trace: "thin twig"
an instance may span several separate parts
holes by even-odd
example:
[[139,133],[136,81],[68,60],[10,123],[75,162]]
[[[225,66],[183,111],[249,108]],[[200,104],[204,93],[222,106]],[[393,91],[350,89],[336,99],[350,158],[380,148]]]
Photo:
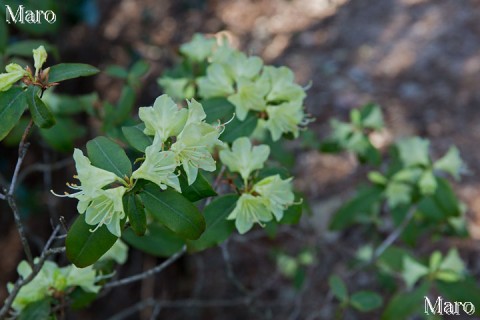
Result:
[[9,195],[13,195],[15,188],[18,176],[19,171],[25,157],[28,150],[29,144],[27,143],[22,142],[21,145],[23,146],[19,149],[19,153],[16,165],[14,171],[9,190],[7,196]]
[[150,320],[154,320],[158,318],[158,316],[160,313],[162,308],[161,303],[156,303],[154,306],[150,319]]
[[233,270],[233,269],[228,248],[228,240],[226,241],[220,245],[223,259],[225,263],[227,274],[228,277],[238,290],[247,295],[250,293],[248,289],[244,286],[236,276]]
[[7,198],[9,205],[13,212],[14,218],[15,223],[20,236],[20,238],[27,260],[31,267],[32,265],[33,267],[33,260],[31,251],[25,232],[23,224],[21,221],[20,215],[14,198],[13,195],[7,194]]
[[21,242],[25,252],[28,263],[33,267],[33,260],[30,247],[28,242],[20,216],[16,203],[14,199],[14,193],[16,185],[19,172],[24,159],[28,150],[29,145],[26,141],[26,137],[27,138],[33,125],[33,120],[31,120],[27,126],[23,134],[19,145],[17,162],[14,171],[8,192],[6,192],[5,197],[8,202],[10,207],[13,211],[15,223],[20,236]]
[[[219,299],[209,300],[193,299],[175,300],[167,301],[169,300],[158,301],[153,298],[149,298],[139,302],[123,310],[117,314],[112,316],[107,320],[122,320],[144,309],[145,308],[154,306],[154,312],[156,308],[179,308],[185,308],[189,307],[196,308],[227,307],[233,307],[241,305],[250,305],[251,301],[273,286],[277,282],[281,274],[277,273],[264,283],[264,285],[254,291],[249,295],[231,299]],[[270,305],[281,305],[283,302],[274,302]]]
[[412,219],[417,209],[417,205],[411,207],[405,216],[403,220],[389,236],[376,248],[372,255],[370,260],[360,265],[346,275],[347,278],[353,276],[363,269],[374,264],[379,257],[398,239],[404,230],[408,225]]
[[378,259],[385,251],[389,247],[395,242],[402,233],[404,230],[408,225],[412,219],[417,208],[418,207],[414,206],[409,209],[409,210],[404,218],[404,219],[390,235],[380,244],[374,252],[372,256],[372,261],[374,261]]
[[186,246],[182,246],[184,247],[179,251],[170,257],[165,261],[161,264],[151,269],[136,275],[131,276],[120,280],[115,281],[105,284],[104,289],[106,289],[121,286],[135,282],[146,278],[154,275],[162,271],[182,256],[183,256],[186,251]]

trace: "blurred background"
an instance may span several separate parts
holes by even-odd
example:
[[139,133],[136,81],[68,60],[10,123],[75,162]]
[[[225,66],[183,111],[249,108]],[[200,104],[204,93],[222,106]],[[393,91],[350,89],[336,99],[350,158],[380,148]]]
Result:
[[[161,92],[156,79],[177,61],[179,45],[190,40],[194,33],[212,34],[226,30],[234,44],[246,53],[262,57],[268,64],[289,66],[294,72],[297,82],[304,86],[311,84],[305,108],[317,119],[310,126],[316,140],[324,139],[329,133],[328,121],[332,116],[346,120],[350,110],[368,102],[378,102],[385,116],[387,129],[378,137],[378,145],[386,145],[401,137],[415,135],[430,138],[433,157],[443,155],[451,144],[457,145],[470,173],[454,188],[468,207],[470,239],[456,243],[474,271],[480,269],[478,259],[473,259],[479,250],[480,226],[480,186],[476,176],[480,162],[480,108],[480,1],[476,0],[215,0],[70,0],[61,2],[54,0],[44,2],[57,13],[57,23],[46,29],[9,27],[10,42],[25,39],[45,39],[58,49],[58,57],[49,58],[48,65],[54,61],[88,63],[102,69],[114,64],[127,68],[142,58],[151,66],[142,81],[135,103],[137,107],[150,105]],[[70,319],[106,319],[141,300],[153,297],[171,302],[160,311],[159,318],[184,319],[332,319],[335,311],[327,280],[332,271],[346,274],[349,260],[355,253],[366,234],[357,231],[333,232],[327,230],[329,218],[342,203],[352,195],[358,183],[365,180],[365,172],[353,158],[347,154],[329,155],[303,147],[300,141],[289,144],[287,157],[293,166],[296,188],[303,193],[310,207],[309,215],[299,225],[280,229],[275,239],[259,228],[242,237],[234,236],[227,242],[228,251],[217,248],[185,257],[156,277],[108,292],[88,309],[66,315]],[[74,174],[71,150],[55,151],[39,139],[31,139],[32,145],[24,164],[18,195],[20,206],[35,248],[40,247],[52,230],[46,217],[64,216],[68,222],[76,215],[75,202],[56,198],[44,190],[64,190],[64,181]],[[0,301],[6,297],[6,282],[16,280],[16,265],[22,258],[22,249],[10,210],[5,203],[0,203]],[[95,91],[101,101],[116,101],[121,94],[122,82],[103,73],[97,76],[66,82],[56,92],[67,94],[88,94]],[[306,250],[313,253],[314,263],[307,266],[300,275],[290,278],[279,272],[274,255],[279,251],[295,256]],[[128,262],[118,271],[121,277],[154,267],[161,260],[131,249]],[[0,150],[0,182],[5,185],[17,157],[17,146],[3,143]],[[88,116],[79,115],[76,120],[88,126],[87,132],[74,139],[74,146],[81,147],[99,132],[99,124]],[[371,281],[369,273],[360,273],[347,280],[349,286],[361,288]],[[151,319],[152,307],[134,309],[129,319]],[[418,250],[430,252],[429,243],[418,244]],[[358,314],[346,314],[346,318],[363,318]],[[252,299],[246,305],[242,299]]]

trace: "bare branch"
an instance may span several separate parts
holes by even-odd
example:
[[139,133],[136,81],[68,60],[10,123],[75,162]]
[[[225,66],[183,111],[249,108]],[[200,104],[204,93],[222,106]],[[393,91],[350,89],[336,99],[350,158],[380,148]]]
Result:
[[18,176],[19,171],[25,157],[28,150],[29,144],[27,143],[22,142],[21,144],[22,146],[19,150],[19,154],[16,165],[14,171],[14,172],[9,189],[7,196],[9,195],[13,195],[15,188]]
[[389,247],[395,242],[402,233],[412,219],[417,208],[418,207],[414,206],[409,209],[404,219],[392,233],[383,241],[381,245],[380,244],[374,252],[374,253],[372,257],[372,261],[374,261],[380,257],[385,251]]
[[184,247],[179,251],[170,257],[165,261],[161,264],[151,269],[139,274],[135,275],[119,280],[110,282],[105,285],[104,288],[105,289],[121,286],[135,282],[146,278],[154,275],[162,271],[182,256],[183,256],[186,251],[186,246],[182,246]]
[[228,250],[228,240],[226,241],[220,245],[223,259],[225,263],[226,267],[227,275],[230,280],[235,286],[239,290],[243,293],[247,295],[250,293],[236,276],[233,270],[232,264],[230,258],[230,254]]
[[14,216],[15,223],[20,236],[21,242],[25,252],[28,263],[33,267],[33,260],[30,247],[28,242],[20,216],[16,203],[14,199],[14,193],[19,172],[24,159],[28,150],[29,145],[26,141],[26,137],[27,138],[33,125],[32,119],[27,126],[24,132],[21,140],[19,146],[17,163],[16,164],[8,192],[6,190],[4,198],[8,201],[9,205],[13,212]]
[[4,194],[0,193],[0,200],[6,200],[6,196]]
[[21,221],[20,215],[13,195],[9,194],[7,194],[7,200],[12,211],[14,216],[14,220],[18,231],[19,233],[21,242],[28,262],[29,262],[30,266],[33,266],[33,260],[31,251],[25,232],[23,224]]

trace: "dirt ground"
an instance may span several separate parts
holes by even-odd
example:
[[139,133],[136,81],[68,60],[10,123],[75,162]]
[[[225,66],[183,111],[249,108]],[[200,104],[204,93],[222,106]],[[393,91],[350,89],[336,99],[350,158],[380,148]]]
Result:
[[[62,55],[70,61],[90,63],[101,68],[113,63],[128,66],[134,57],[143,57],[153,66],[145,81],[145,88],[139,96],[138,106],[149,105],[160,92],[155,80],[165,68],[173,65],[179,44],[190,39],[194,32],[213,33],[223,30],[229,31],[240,48],[251,54],[259,55],[272,65],[288,65],[293,70],[299,83],[306,86],[311,82],[305,107],[317,119],[311,126],[320,140],[328,135],[328,119],[334,116],[345,119],[351,109],[370,101],[379,103],[385,115],[388,131],[383,135],[384,144],[406,135],[418,135],[431,139],[433,156],[442,155],[452,143],[456,145],[470,170],[456,189],[468,206],[473,238],[480,238],[480,227],[474,228],[477,215],[480,226],[480,184],[477,177],[480,167],[480,89],[480,1],[476,0],[277,0],[211,0],[160,0],[99,0],[100,21],[97,26],[78,25],[64,32],[59,42]],[[301,226],[282,230],[277,240],[272,240],[257,230],[241,238],[236,236],[228,243],[231,265],[222,256],[222,251],[218,248],[185,258],[152,281],[148,280],[107,294],[89,309],[70,319],[104,319],[139,301],[153,296],[171,302],[161,309],[158,318],[182,319],[330,319],[334,312],[326,281],[331,272],[344,272],[347,260],[356,248],[349,248],[362,235],[347,236],[325,232],[327,217],[354,189],[355,183],[364,177],[364,172],[346,155],[334,156],[309,151],[296,154],[296,185],[307,197],[312,206],[313,218]],[[271,254],[272,246],[294,255],[304,248],[315,248],[317,262],[306,271],[308,280],[301,290],[294,289],[290,280],[278,275]],[[115,99],[119,94],[118,83],[103,75],[79,91],[98,90],[102,98]],[[132,274],[155,265],[157,260],[132,251],[129,263],[120,271],[120,275]],[[13,232],[2,236],[1,242],[15,252],[20,247]],[[19,256],[12,256],[0,262],[0,270],[11,270]],[[351,286],[360,287],[369,283],[369,275],[359,274]],[[151,308],[146,308],[127,319],[150,319]],[[252,299],[249,304],[235,302],[238,297]],[[471,241],[472,250],[478,250],[476,240]],[[358,319],[358,315],[347,313],[346,318]]]

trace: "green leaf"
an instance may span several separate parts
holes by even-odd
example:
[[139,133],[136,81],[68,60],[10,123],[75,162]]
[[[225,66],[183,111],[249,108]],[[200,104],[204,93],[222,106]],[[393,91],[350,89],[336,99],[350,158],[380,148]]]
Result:
[[192,185],[188,185],[188,180],[185,173],[182,168],[179,178],[180,186],[182,191],[182,195],[189,200],[193,202],[206,198],[217,195],[210,184],[201,173],[198,173],[197,177],[195,181]]
[[201,103],[203,107],[206,114],[206,123],[218,123],[218,119],[223,123],[231,119],[235,111],[235,106],[229,102],[226,98],[213,98],[207,99],[202,101]]
[[188,239],[198,239],[205,229],[205,222],[204,218],[195,206],[181,194],[171,189],[162,191],[158,186],[149,183],[140,194],[146,208],[154,217],[158,221],[182,237]]
[[26,100],[24,92],[21,88],[17,87],[13,87],[6,92],[0,92],[0,141],[4,139],[7,135],[14,127],[18,122],[26,107]]
[[372,129],[377,130],[381,130],[384,126],[383,116],[379,105],[371,103],[364,106],[360,109],[361,118],[361,122],[363,127]]
[[148,72],[150,66],[147,61],[143,60],[139,60],[131,67],[130,71],[129,76],[133,78],[132,80],[136,80],[144,75]]
[[188,251],[193,252],[200,251],[219,244],[227,239],[235,229],[234,221],[225,219],[232,212],[236,205],[239,196],[234,194],[229,194],[217,198],[204,208],[204,215],[206,222],[205,232],[197,240],[191,241],[187,241]]
[[257,182],[261,180],[270,176],[276,175],[278,174],[283,179],[287,179],[291,176],[289,170],[283,167],[266,167],[264,168],[263,168],[259,171],[257,176],[256,181]]
[[124,86],[122,90],[121,95],[117,104],[115,111],[115,123],[122,123],[131,116],[131,112],[134,106],[136,98],[136,94],[134,90],[131,86]]
[[152,255],[162,257],[168,257],[179,251],[184,244],[184,240],[168,229],[156,223],[152,223],[147,227],[148,231],[144,236],[138,236],[130,229],[125,230],[122,237],[128,244],[140,250]]
[[51,301],[50,297],[44,299],[33,302],[27,305],[25,309],[23,309],[21,313],[17,319],[20,320],[29,320],[48,319],[50,315],[51,309],[50,305]]
[[287,210],[285,211],[283,216],[279,223],[282,224],[295,225],[296,223],[297,225],[300,220],[302,213],[302,204],[296,204],[289,206]]
[[105,170],[115,173],[118,177],[124,178],[131,175],[132,171],[131,163],[124,150],[119,145],[105,137],[98,137],[87,142],[87,148],[88,156],[93,165]]
[[413,258],[408,251],[402,248],[391,246],[385,250],[378,258],[376,264],[383,270],[389,273],[395,273],[393,274],[400,273],[403,269],[403,262],[405,257]]
[[74,310],[78,310],[83,309],[87,307],[97,298],[98,294],[98,293],[84,291],[81,287],[77,287],[69,294],[69,298],[71,299],[70,307]]
[[410,292],[400,293],[396,294],[389,302],[381,318],[383,320],[402,320],[409,319],[409,316],[414,315],[423,314],[424,308],[424,296],[428,295],[429,288],[429,284],[426,282],[414,290]]
[[353,307],[362,312],[367,312],[380,308],[383,302],[383,298],[378,294],[374,292],[368,291],[360,291],[355,293],[351,296],[350,303]]
[[348,291],[346,286],[342,279],[338,276],[337,275],[333,275],[329,277],[328,281],[330,289],[335,296],[336,297],[341,301],[339,302],[346,302],[348,299]]
[[382,189],[375,186],[374,187],[370,187],[359,190],[356,196],[341,207],[332,218],[330,225],[330,229],[335,230],[340,230],[346,228],[354,223],[370,217],[378,211],[382,193]]
[[91,76],[96,74],[100,72],[100,70],[92,66],[87,64],[73,63],[64,63],[55,65],[50,68],[49,77],[49,82],[60,82],[66,80],[80,77]]
[[77,125],[72,119],[68,118],[57,118],[57,123],[52,127],[48,129],[40,129],[40,133],[44,139],[51,147],[57,151],[62,152],[69,152],[73,151],[74,145],[75,140],[85,135],[87,130],[82,126]]
[[76,266],[80,268],[86,267],[93,264],[111,248],[118,238],[109,231],[105,225],[103,225],[94,232],[90,232],[96,227],[86,223],[83,216],[78,216],[74,223],[68,232],[66,240],[66,254],[68,259]]
[[152,145],[153,141],[152,137],[145,135],[143,131],[145,128],[145,123],[141,123],[134,126],[122,127],[122,131],[126,139],[131,146],[137,150],[143,153],[148,146]]
[[123,79],[127,78],[128,74],[128,71],[124,68],[120,66],[116,65],[111,65],[107,67],[105,71],[110,76],[118,78]]
[[143,205],[139,196],[131,193],[127,197],[127,205],[123,207],[127,209],[126,213],[130,224],[133,230],[137,235],[141,236],[145,234],[146,230],[146,217]]
[[442,210],[445,215],[449,217],[454,216],[459,216],[461,212],[460,205],[459,201],[452,188],[449,182],[442,178],[437,178],[437,187],[436,191],[434,195],[434,199],[437,204]]
[[253,112],[249,112],[245,120],[241,121],[236,117],[229,123],[225,127],[224,131],[220,137],[221,140],[226,142],[231,143],[238,138],[244,136],[248,137],[252,134],[255,129],[257,125],[258,119]]
[[33,120],[36,125],[41,128],[48,128],[52,127],[55,123],[55,119],[48,106],[42,101],[38,95],[40,88],[33,86],[29,86],[25,93],[26,95],[27,103]]
[[70,95],[53,93],[48,89],[44,94],[42,99],[48,104],[52,111],[56,115],[70,115],[77,114],[81,112],[93,113],[93,108],[94,102],[98,100],[98,93],[93,93],[81,95]]
[[27,40],[23,41],[20,41],[10,44],[5,51],[6,56],[20,56],[30,58],[32,58],[33,54],[33,49],[35,49],[42,45],[43,45],[47,52],[52,53],[55,58],[59,59],[58,51],[55,47],[48,43],[44,41],[40,40]]
[[441,295],[448,301],[471,302],[476,308],[474,315],[479,316],[480,314],[480,308],[476,307],[480,305],[480,288],[476,279],[469,276],[464,279],[464,280],[456,282],[452,282],[436,281],[436,286]]

